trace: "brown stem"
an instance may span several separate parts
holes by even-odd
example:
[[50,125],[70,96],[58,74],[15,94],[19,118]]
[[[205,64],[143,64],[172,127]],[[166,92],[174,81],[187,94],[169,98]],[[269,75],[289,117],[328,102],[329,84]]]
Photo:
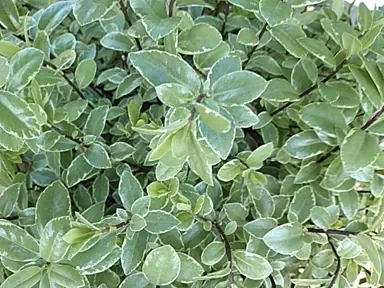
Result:
[[331,249],[334,254],[335,255],[337,264],[336,265],[336,269],[333,276],[331,281],[328,285],[327,287],[330,288],[332,288],[336,281],[340,273],[341,265],[341,260],[334,245],[331,241],[329,236],[327,235],[328,240],[329,244],[331,247]]
[[267,23],[264,23],[262,27],[258,36],[259,38],[259,43],[258,43],[249,51],[247,55],[247,59],[243,64],[243,69],[245,69],[249,62],[251,58],[251,57],[256,50],[259,44],[261,39],[267,30]]
[[230,264],[230,267],[231,271],[228,276],[227,281],[227,288],[231,288],[232,286],[234,276],[232,270],[232,253],[231,249],[230,244],[227,238],[219,224],[215,221],[210,220],[204,217],[199,215],[195,215],[195,217],[205,222],[210,222],[212,225],[217,231],[223,243],[224,243],[225,251],[226,256]]
[[[121,10],[124,16],[126,22],[129,27],[132,26],[132,23],[130,19],[128,14],[126,5],[124,4],[124,0],[120,0],[119,3],[120,10]],[[138,49],[138,50],[142,50],[142,47],[139,40],[136,38],[134,38],[136,45]]]
[[[191,122],[194,118],[196,113],[196,111],[195,107],[193,107],[190,113],[189,121],[190,120]],[[207,96],[204,94],[199,95],[196,99],[196,103],[201,103],[204,99]]]
[[168,16],[171,17],[173,16],[174,8],[176,0],[170,0],[168,4]]
[[357,232],[343,230],[331,229],[325,229],[308,227],[307,229],[306,227],[307,232],[312,233],[324,234],[329,235],[338,235],[347,236],[360,234]]
[[[335,76],[344,66],[347,62],[347,59],[344,59],[336,68],[332,73],[330,73],[327,77],[320,81],[320,83],[325,83],[327,82]],[[314,90],[318,88],[319,83],[317,83],[315,84],[304,91],[299,95],[299,98],[302,98],[314,91]],[[271,113],[270,115],[273,116],[279,113],[294,103],[292,102],[288,102],[282,106]]]
[[[60,74],[66,81],[76,92],[82,99],[86,99],[86,98],[82,92],[80,90],[68,76],[63,72],[64,73],[60,73]],[[57,67],[51,63],[47,61],[44,61],[44,63],[45,65],[50,67],[54,69],[57,69]]]
[[223,24],[222,24],[220,32],[223,38],[225,37],[225,31],[226,23],[228,18],[229,12],[229,4],[225,2],[221,2],[224,3],[223,10],[224,8],[224,17]]

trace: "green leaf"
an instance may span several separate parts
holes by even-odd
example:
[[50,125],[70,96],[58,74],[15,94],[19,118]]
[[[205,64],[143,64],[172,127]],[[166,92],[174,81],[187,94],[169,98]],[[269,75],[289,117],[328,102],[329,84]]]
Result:
[[124,280],[120,285],[119,288],[151,288],[156,287],[151,284],[147,280],[142,272],[134,272],[126,278]]
[[121,263],[124,273],[124,274],[128,275],[132,273],[140,264],[143,260],[145,255],[148,238],[149,234],[144,230],[137,232],[129,239],[128,229],[123,243],[121,258]]
[[0,120],[0,126],[3,130],[11,135],[18,137],[22,139],[29,139],[38,137],[40,130],[36,117],[33,111],[30,107],[26,102],[15,95],[9,92],[4,91],[0,91],[0,109],[2,112]]
[[144,275],[151,284],[156,285],[168,285],[176,280],[181,270],[181,261],[178,255],[174,249],[168,245],[163,246],[153,250],[148,254],[144,262],[142,270]]
[[288,218],[292,222],[296,222],[305,223],[310,217],[310,210],[314,207],[315,203],[315,196],[310,186],[304,186],[298,190],[294,193],[294,197],[289,208]]
[[19,28],[20,24],[19,14],[17,8],[15,4],[12,0],[5,0],[0,3],[0,23],[8,30],[15,31]]
[[[240,59],[238,57],[234,56],[228,56],[221,58],[216,62],[214,63],[209,72],[207,77],[209,81],[210,87],[220,78],[232,72],[242,71],[241,70],[242,68]],[[205,53],[208,54],[210,53]],[[201,54],[204,55],[206,54]]]
[[143,80],[141,76],[137,73],[133,73],[124,78],[120,84],[119,85],[116,92],[116,99],[120,99],[123,96],[130,94],[132,92],[137,88],[143,83]]
[[187,137],[187,142],[186,144],[188,149],[189,157],[190,155],[188,162],[192,171],[195,173],[204,181],[209,185],[213,185],[212,172],[212,168],[209,164],[206,156],[201,146],[192,131],[190,131]]
[[291,255],[295,253],[301,249],[304,243],[304,239],[303,230],[301,225],[297,223],[288,223],[279,226],[273,229],[266,234],[263,238],[264,242],[269,248],[278,253],[285,255]]
[[29,83],[38,73],[43,63],[44,57],[43,52],[37,49],[33,48],[27,48],[18,52],[11,58],[10,63],[10,76],[8,82],[8,87],[10,91],[16,91],[20,90],[29,84]]
[[361,170],[373,164],[377,159],[381,150],[378,145],[377,140],[375,137],[364,131],[360,130],[351,130],[349,134],[345,138],[341,146],[341,160],[344,168],[346,172],[352,172],[356,171]]
[[231,126],[231,124],[229,120],[222,115],[218,113],[214,110],[200,103],[195,103],[194,106],[200,117],[200,120],[205,123],[208,127],[218,132],[223,133],[228,132]]
[[362,49],[366,49],[370,47],[376,40],[379,36],[383,27],[382,23],[374,26],[368,31],[367,31],[361,39],[362,47]]
[[148,15],[153,16],[163,17],[163,18],[167,17],[167,12],[165,2],[164,0],[131,0],[130,3],[129,3],[133,10],[138,16],[143,17]]
[[239,32],[237,36],[236,41],[240,43],[241,44],[248,46],[253,46],[258,44],[259,43],[259,39],[256,33],[253,29],[247,28],[242,28]]
[[359,4],[358,11],[358,22],[363,31],[363,32],[368,30],[371,28],[373,21],[372,13],[371,12],[365,4],[366,3],[362,2]]
[[115,51],[120,51],[127,52],[131,51],[134,46],[134,43],[129,36],[121,32],[111,32],[107,34],[100,40],[100,44],[104,47]]
[[252,253],[247,252],[243,250],[235,250],[233,253],[233,263],[238,270],[242,274],[248,278],[254,280],[259,280],[267,278],[273,271],[272,267],[266,259],[259,255]]
[[14,224],[5,220],[0,220],[0,252],[1,256],[2,256],[15,261],[28,262],[37,260],[40,257],[39,252],[39,246],[36,240],[29,234],[26,231]]
[[181,21],[181,18],[177,17],[162,18],[157,16],[151,16],[147,15],[142,19],[143,27],[144,25],[146,31],[151,38],[156,41],[166,36],[173,31],[178,27]]
[[247,105],[230,105],[232,106],[225,107],[225,109],[231,116],[235,123],[236,127],[243,128],[248,128],[254,125],[260,121],[257,115]]
[[380,275],[382,272],[382,268],[381,261],[379,256],[378,249],[376,245],[372,239],[368,235],[362,234],[357,234],[359,235],[352,237],[357,240],[360,245],[366,253],[369,259],[370,260],[374,270]]
[[141,185],[137,179],[129,170],[125,170],[121,176],[119,184],[118,193],[125,209],[128,211],[131,211],[131,207],[133,203],[144,195],[143,189],[142,189]]
[[134,147],[133,147],[127,143],[123,142],[116,142],[110,146],[111,152],[111,159],[114,161],[122,161],[131,156],[134,152],[135,151]]
[[81,287],[85,284],[82,277],[76,269],[68,265],[64,265],[55,263],[56,264],[51,264],[49,268],[49,276],[51,280],[52,280],[59,285],[63,286],[64,287]]
[[343,46],[347,53],[347,57],[351,57],[353,55],[357,54],[362,48],[362,44],[358,38],[348,33],[343,33],[342,38],[342,40]]
[[196,278],[201,276],[204,272],[204,270],[202,266],[192,257],[186,254],[182,253],[177,253],[178,256],[180,260],[181,265],[180,268],[180,272],[176,280],[177,282],[184,283],[194,283],[196,280]]
[[329,104],[325,103],[311,103],[303,108],[300,112],[300,119],[305,123],[312,128],[317,129],[331,137],[337,137],[341,132],[346,133],[347,131],[347,124],[343,115],[339,109],[333,107]]
[[68,186],[68,187],[72,187],[84,180],[88,178],[92,173],[94,169],[85,159],[84,155],[82,153],[73,160],[68,168],[66,176],[66,182]]
[[173,83],[182,85],[187,88],[193,93],[199,92],[201,84],[199,78],[194,70],[190,67],[188,63],[181,59],[181,58],[166,52],[151,50],[153,51],[145,51],[130,53],[129,58],[132,64],[144,78],[154,86],[158,86],[162,84]]
[[77,254],[72,258],[70,264],[74,267],[80,272],[85,271],[97,265],[111,253],[116,247],[116,233],[110,232],[95,238],[96,242],[93,242],[91,246]]
[[245,162],[251,167],[255,169],[260,169],[263,165],[263,161],[264,161],[270,157],[273,151],[274,147],[272,142],[263,145],[259,147],[251,153],[248,157]]
[[0,212],[2,216],[6,218],[6,217],[10,216],[13,211],[16,207],[15,206],[17,202],[17,200],[19,196],[20,190],[22,189],[22,185],[21,183],[17,183],[8,187],[4,190],[0,196]]
[[220,33],[217,29],[210,25],[205,23],[199,23],[189,27],[185,29],[179,34],[178,39],[178,43],[177,48],[179,52],[183,54],[192,55],[204,53],[211,51],[219,46],[222,40],[222,37]]
[[275,26],[281,24],[290,18],[292,17],[293,11],[290,3],[283,2],[279,0],[261,0],[259,6],[260,12],[263,17],[269,25],[270,27]]
[[320,206],[313,206],[315,207],[311,208],[310,213],[312,222],[317,226],[324,229],[328,229],[332,223],[331,215],[329,213],[324,207]]
[[75,74],[76,81],[79,89],[83,89],[89,86],[92,82],[95,76],[97,68],[95,61],[92,59],[86,59],[79,63],[79,64],[76,69]]
[[327,150],[328,146],[320,140],[316,133],[311,130],[306,130],[295,135],[289,138],[283,147],[284,151],[294,158],[303,159],[309,158],[320,154]]
[[196,98],[195,96],[189,89],[182,85],[174,83],[170,83],[166,84],[163,84],[159,86],[156,87],[156,91],[157,95],[162,102],[166,105],[170,107],[176,108],[181,107],[186,107],[190,102]]
[[[235,135],[236,131],[234,123],[231,123],[230,129],[225,133],[220,133],[215,131],[210,128],[204,123],[201,121],[199,121],[199,131],[207,144],[216,155],[223,159],[226,159],[231,151],[235,139]],[[222,108],[216,104],[212,105],[211,106],[212,102],[204,102],[212,109],[221,114],[228,119],[231,119],[231,116]]]
[[107,153],[107,152],[102,145],[96,143],[92,143],[89,148],[85,151],[84,156],[85,159],[89,164],[98,169],[105,169],[110,168],[112,167],[110,159]]
[[247,68],[252,68],[261,69],[272,75],[281,75],[284,73],[283,72],[280,66],[277,61],[273,58],[269,56],[265,55],[258,55],[256,56],[251,58],[247,66]]
[[251,102],[258,98],[262,94],[265,89],[267,85],[267,81],[263,78],[257,74],[252,72],[246,71],[239,71],[225,75],[217,80],[213,85],[210,94],[214,99],[216,101],[225,105],[242,104],[246,104]]
[[4,86],[7,82],[9,77],[9,74],[10,70],[8,60],[4,57],[0,56],[0,88]]
[[295,26],[286,24],[283,24],[273,27],[269,30],[272,35],[289,53],[298,58],[302,58],[306,56],[307,52],[302,45],[301,46],[297,40],[298,39],[306,36],[304,32],[299,28]]
[[152,234],[161,234],[169,231],[176,227],[176,226],[180,224],[179,220],[171,214],[167,212],[160,210],[154,210],[149,212],[144,218],[147,224],[145,228],[145,230]]
[[292,102],[297,101],[299,100],[299,96],[292,86],[287,80],[283,79],[273,79],[269,81],[266,88],[260,96],[263,99],[274,102],[288,102],[286,101]]
[[201,255],[201,260],[203,264],[210,266],[214,265],[223,259],[225,255],[225,247],[223,242],[214,241],[214,242],[209,243],[204,249]]
[[303,46],[306,50],[326,64],[332,67],[336,66],[336,61],[332,52],[321,42],[317,40],[310,38],[303,37],[303,38],[296,39],[298,43]]
[[69,2],[59,2],[49,5],[49,7],[44,10],[39,19],[38,25],[37,26],[39,30],[43,30],[49,35],[56,27],[60,25],[63,21],[69,14],[72,10],[72,8],[73,4]]
[[359,68],[350,66],[349,68],[355,78],[360,86],[362,90],[375,107],[380,107],[381,103],[381,97],[372,79],[366,70],[364,69]]
[[58,180],[54,182],[45,189],[40,195],[37,201],[36,206],[36,224],[39,230],[42,231],[47,223],[51,220],[58,217],[65,216],[70,216],[71,202],[68,191],[64,184]]
[[88,117],[83,130],[85,135],[93,135],[97,137],[99,137],[101,134],[104,128],[109,109],[108,105],[98,106],[97,108],[92,110]]
[[26,287],[24,288],[31,287],[35,287],[35,286],[40,280],[42,276],[42,272],[43,268],[35,266],[32,266],[18,271],[5,280],[2,284],[2,288],[11,288]]
[[228,2],[245,10],[252,12],[258,12],[259,8],[259,3],[258,1],[246,0],[229,0]]
[[66,216],[55,218],[49,221],[42,231],[40,241],[40,254],[44,260],[51,263],[61,261],[69,250],[70,246],[68,243],[64,241],[63,237],[70,229],[70,217]]
[[110,10],[115,6],[116,2],[113,0],[77,0],[73,8],[73,13],[76,19],[81,26],[84,26],[100,19]]
[[249,222],[244,225],[244,230],[254,237],[260,239],[262,239],[270,230],[274,229],[277,225],[277,221],[273,218],[260,218]]

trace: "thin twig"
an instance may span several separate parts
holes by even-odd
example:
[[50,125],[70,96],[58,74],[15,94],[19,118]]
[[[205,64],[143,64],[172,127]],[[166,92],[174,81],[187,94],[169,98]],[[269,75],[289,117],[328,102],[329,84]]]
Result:
[[171,17],[173,16],[174,8],[176,0],[169,0],[168,7],[168,16]]
[[271,282],[271,288],[276,288],[277,286],[275,281],[272,275],[269,275],[269,279]]
[[231,271],[228,276],[227,281],[227,288],[231,288],[232,286],[233,281],[234,277],[232,270],[232,253],[231,249],[230,244],[224,232],[220,226],[217,222],[218,221],[213,221],[204,217],[199,215],[195,215],[195,217],[205,222],[210,222],[212,225],[217,231],[221,239],[224,244],[225,252],[227,259],[229,262]]
[[259,40],[259,42],[249,51],[247,55],[247,59],[243,64],[243,69],[245,69],[249,62],[253,54],[256,50],[259,44],[261,39],[267,30],[267,26],[268,26],[266,22],[265,22],[262,27],[258,36]]
[[331,247],[332,251],[334,254],[336,258],[336,268],[333,276],[331,281],[327,287],[330,288],[332,288],[336,281],[340,273],[341,265],[341,260],[334,245],[331,241],[329,236],[327,235],[328,240],[329,244]]
[[307,230],[307,232],[320,234],[333,235],[337,235],[348,236],[360,234],[358,232],[342,230],[332,229],[325,229],[308,227]]
[[[121,10],[124,16],[126,22],[129,27],[132,26],[132,23],[130,19],[128,14],[126,5],[124,4],[124,0],[120,0],[119,3],[120,10]],[[142,50],[142,47],[139,40],[136,38],[134,38],[136,45],[138,49],[138,50]]]
[[228,18],[229,12],[229,4],[225,2],[223,2],[224,4],[224,16],[223,23],[221,27],[221,31],[220,32],[224,40],[225,34],[226,23]]
[[[59,74],[66,80],[66,81],[76,92],[82,99],[86,99],[86,97],[84,95],[71,79],[63,72]],[[54,69],[57,69],[57,67],[53,64],[47,61],[44,61],[44,63],[45,65],[50,67]]]
[[[335,76],[344,66],[347,62],[347,59],[344,59],[336,68],[333,72],[328,75],[327,77],[320,81],[320,83],[326,83],[327,82]],[[318,88],[319,84],[319,83],[317,83],[307,89],[299,95],[299,98],[302,98],[306,96]],[[292,102],[288,102],[282,106],[271,113],[270,115],[273,116],[279,113],[294,103]]]

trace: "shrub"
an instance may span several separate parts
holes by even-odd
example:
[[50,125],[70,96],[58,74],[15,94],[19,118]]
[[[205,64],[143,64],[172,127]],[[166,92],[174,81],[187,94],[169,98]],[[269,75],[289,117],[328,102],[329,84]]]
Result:
[[381,10],[369,11],[363,3],[358,8],[338,0],[217,0],[84,0],[62,1],[38,0],[0,0],[0,214],[1,287],[85,287],[112,288],[189,287],[193,288],[322,287],[354,287],[365,282],[374,287],[384,285],[384,155],[381,143],[384,133],[384,73],[383,34],[384,16]]

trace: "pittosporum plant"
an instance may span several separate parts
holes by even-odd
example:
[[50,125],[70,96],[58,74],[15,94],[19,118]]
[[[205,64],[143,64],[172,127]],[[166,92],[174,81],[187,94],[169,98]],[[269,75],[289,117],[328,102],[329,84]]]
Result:
[[384,59],[383,10],[370,11],[363,3],[356,7],[341,0],[68,0],[0,0],[0,225],[0,287],[79,288],[146,288],[165,287],[169,288],[356,287],[363,283],[373,288],[384,284],[384,157],[382,141],[384,134]]

